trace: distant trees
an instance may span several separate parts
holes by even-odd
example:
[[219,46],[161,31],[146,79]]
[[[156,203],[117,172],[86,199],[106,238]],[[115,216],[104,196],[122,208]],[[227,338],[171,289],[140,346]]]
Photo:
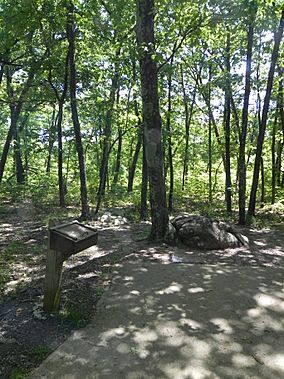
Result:
[[90,205],[95,212],[116,199],[123,203],[134,202],[140,210],[141,219],[147,218],[148,194],[150,202],[153,238],[162,238],[167,228],[168,212],[175,212],[178,206],[196,201],[207,203],[221,201],[229,214],[237,210],[239,223],[244,225],[248,217],[253,216],[259,204],[278,201],[284,195],[283,154],[283,71],[284,63],[282,35],[283,31],[283,10],[281,4],[254,0],[229,2],[222,1],[189,2],[144,0],[130,1],[83,1],[76,0],[60,2],[0,0],[0,122],[0,171],[1,191],[12,194],[24,193],[38,201],[55,202],[62,206],[81,203],[81,218],[91,217]]

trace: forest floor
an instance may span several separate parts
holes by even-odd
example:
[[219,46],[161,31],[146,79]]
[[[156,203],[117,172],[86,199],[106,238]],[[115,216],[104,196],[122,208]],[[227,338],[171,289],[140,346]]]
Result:
[[[250,245],[244,248],[228,249],[224,251],[193,251],[183,246],[170,246],[166,244],[151,244],[147,241],[150,225],[146,222],[127,222],[123,209],[115,209],[91,223],[99,230],[99,244],[69,258],[64,265],[61,305],[59,315],[49,315],[43,312],[42,305],[43,282],[45,267],[45,255],[47,247],[47,226],[50,213],[59,214],[58,210],[39,211],[30,203],[17,205],[6,202],[0,208],[1,223],[0,228],[0,377],[4,379],[17,379],[26,378],[29,371],[38,365],[47,355],[58,347],[71,333],[74,329],[85,326],[93,318],[97,302],[111,281],[112,269],[116,264],[125,260],[137,260],[156,261],[164,264],[182,262],[194,264],[211,264],[220,263],[232,265],[284,266],[284,235],[283,222],[268,228],[257,229],[247,228],[240,229],[250,240]],[[72,211],[64,214],[61,220],[65,222],[73,219]]]

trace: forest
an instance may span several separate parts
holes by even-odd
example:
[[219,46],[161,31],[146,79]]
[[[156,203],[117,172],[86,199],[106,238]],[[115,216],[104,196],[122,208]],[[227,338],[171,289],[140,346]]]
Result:
[[142,219],[146,217],[148,205],[148,178],[155,175],[147,172],[145,129],[150,128],[146,124],[142,109],[141,74],[153,82],[150,65],[142,74],[141,61],[150,58],[157,73],[157,91],[153,105],[161,118],[154,128],[161,128],[161,161],[169,213],[182,204],[193,201],[211,204],[216,202],[228,212],[237,211],[239,224],[243,224],[255,214],[257,208],[283,200],[284,175],[283,165],[284,112],[283,107],[283,50],[281,43],[283,28],[283,3],[267,1],[178,1],[156,2],[154,22],[155,36],[142,36],[143,31],[137,27],[135,3],[122,1],[73,1],[6,1],[1,3],[1,54],[0,58],[1,102],[1,151],[0,170],[1,194],[16,201],[28,198],[39,204],[81,205],[81,216],[86,219],[90,217],[90,207],[95,215],[103,204],[124,202],[136,205]]
[[[0,376],[15,379],[26,378],[26,373],[38,364],[76,328],[87,324],[111,277],[111,268],[115,263],[132,258],[168,262],[179,251],[167,245],[170,221],[183,211],[236,224],[237,231],[249,237],[250,245],[239,250],[221,252],[211,249],[207,255],[189,252],[193,263],[231,263],[239,265],[283,265],[284,177],[284,53],[283,45],[284,5],[282,0],[128,0],[0,0],[0,300],[0,315],[6,324],[0,337]],[[48,227],[75,219],[98,227],[99,234],[98,247],[73,257],[65,267],[62,303],[57,320],[43,313],[41,307]],[[19,338],[16,332],[20,321],[24,325],[22,349],[12,340],[11,347],[3,350],[1,335],[9,332],[15,341]],[[16,312],[18,318],[10,318],[11,312]]]

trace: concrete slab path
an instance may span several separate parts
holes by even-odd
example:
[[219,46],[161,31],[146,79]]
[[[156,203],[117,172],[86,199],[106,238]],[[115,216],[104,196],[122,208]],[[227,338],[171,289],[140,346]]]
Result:
[[243,267],[220,265],[197,265],[152,263],[139,261],[124,263],[116,269],[111,287],[103,294],[93,321],[86,328],[78,330],[42,363],[31,375],[30,379],[159,379],[284,379],[284,269],[272,267]]

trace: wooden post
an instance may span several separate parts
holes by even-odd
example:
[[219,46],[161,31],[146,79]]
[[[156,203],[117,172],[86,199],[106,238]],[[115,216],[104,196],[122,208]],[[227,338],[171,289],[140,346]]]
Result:
[[46,269],[44,289],[44,294],[43,307],[45,311],[52,312],[57,312],[60,304],[61,286],[62,272],[63,262],[69,258],[73,254],[75,254],[97,243],[98,235],[97,230],[89,226],[81,224],[77,221],[73,221],[56,227],[49,228],[48,241],[48,249],[46,257]]
[[44,296],[43,307],[45,311],[52,312],[58,312],[60,302],[61,288],[62,270],[64,258],[62,253],[58,251],[50,249],[50,232],[49,234],[49,240],[47,253],[46,258],[46,269],[44,289]]

